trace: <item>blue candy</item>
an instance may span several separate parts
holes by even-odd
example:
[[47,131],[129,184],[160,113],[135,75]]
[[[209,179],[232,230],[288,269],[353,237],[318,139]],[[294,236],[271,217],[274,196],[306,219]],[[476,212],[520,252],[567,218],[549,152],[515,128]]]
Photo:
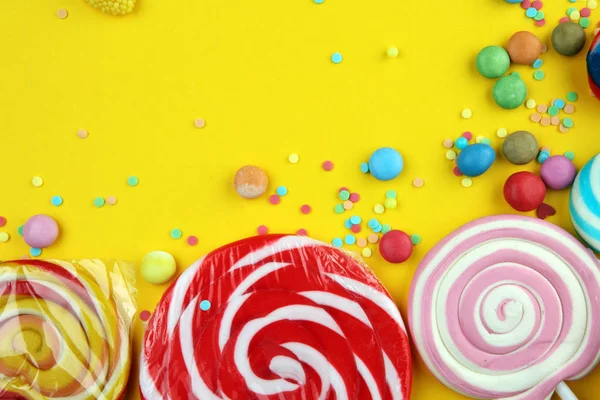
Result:
[[403,168],[403,159],[399,152],[391,148],[384,147],[377,150],[372,154],[368,162],[369,170],[374,177],[379,180],[386,181],[396,178],[401,172]]
[[494,150],[490,145],[482,143],[473,144],[463,149],[456,160],[457,167],[462,174],[469,177],[474,177],[479,176],[486,172],[491,166],[495,160],[496,155]]
[[455,142],[456,147],[461,150],[467,147],[469,143],[468,144],[468,140],[464,137],[459,137]]
[[569,204],[571,219],[576,231],[585,242],[596,251],[600,251],[600,195],[600,183],[597,179],[593,179],[593,175],[600,169],[600,153],[586,163],[576,177],[572,187]]

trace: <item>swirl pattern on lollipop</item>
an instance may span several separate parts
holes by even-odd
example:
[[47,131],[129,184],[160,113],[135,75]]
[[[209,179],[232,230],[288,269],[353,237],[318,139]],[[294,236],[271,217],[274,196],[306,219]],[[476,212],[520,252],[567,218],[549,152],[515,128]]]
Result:
[[130,352],[129,325],[135,311],[133,301],[126,289],[127,285],[123,280],[123,275],[109,276],[107,266],[98,260],[83,260],[76,263],[53,261],[24,260],[0,263],[0,355],[0,398],[46,399],[51,398],[86,400],[98,399],[111,400],[120,398],[124,392],[130,367]]
[[205,400],[240,399],[385,399],[393,400],[408,399],[411,382],[411,364],[408,340],[400,314],[390,296],[371,272],[345,253],[308,238],[292,236],[261,236],[234,243],[209,254],[188,268],[166,293],[153,314],[144,337],[139,386],[146,400],[194,398]]
[[421,262],[411,286],[409,316],[412,335],[420,354],[431,371],[447,386],[468,396],[484,399],[499,398],[529,400],[549,399],[558,384],[564,380],[578,379],[586,374],[597,364],[600,347],[600,274],[595,256],[567,232],[547,222],[527,217],[497,216],[476,220],[455,231],[434,247]]
[[573,224],[577,232],[588,245],[597,251],[600,251],[600,153],[585,164],[576,177],[571,191],[570,202],[570,213]]

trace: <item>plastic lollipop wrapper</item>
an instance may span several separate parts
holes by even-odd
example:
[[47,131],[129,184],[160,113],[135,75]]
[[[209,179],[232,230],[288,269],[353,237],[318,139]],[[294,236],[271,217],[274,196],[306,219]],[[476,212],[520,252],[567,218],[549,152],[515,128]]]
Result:
[[136,311],[133,266],[119,261],[106,261],[89,259],[72,262],[29,260],[0,262],[0,398],[15,399],[114,400],[122,398],[127,384],[131,361],[131,326]]
[[416,347],[431,372],[448,387],[467,396],[479,399],[530,400],[550,399],[555,390],[564,400],[577,399],[564,381],[582,378],[598,364],[600,345],[600,271],[594,254],[566,231],[545,221],[528,217],[510,216],[495,216],[476,220],[451,233],[429,252],[419,266],[411,286],[409,310],[409,322]]
[[267,235],[239,241],[212,252],[188,268],[168,290],[152,315],[144,338],[140,367],[140,390],[145,400],[174,399],[192,399],[211,400],[244,399],[276,400],[287,399],[373,399],[396,400],[409,398],[411,385],[411,359],[408,338],[400,313],[386,290],[366,266],[342,251],[306,237]]
[[596,98],[600,100],[600,31],[596,36],[592,43],[586,59],[587,64],[588,78],[590,87]]

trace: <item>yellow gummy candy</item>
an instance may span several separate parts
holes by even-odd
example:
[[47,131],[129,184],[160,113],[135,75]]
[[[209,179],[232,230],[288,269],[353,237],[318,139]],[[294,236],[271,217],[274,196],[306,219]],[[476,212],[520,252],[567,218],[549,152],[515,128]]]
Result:
[[132,12],[135,6],[136,0],[84,0],[89,4],[105,13],[115,15],[124,15],[128,13]]

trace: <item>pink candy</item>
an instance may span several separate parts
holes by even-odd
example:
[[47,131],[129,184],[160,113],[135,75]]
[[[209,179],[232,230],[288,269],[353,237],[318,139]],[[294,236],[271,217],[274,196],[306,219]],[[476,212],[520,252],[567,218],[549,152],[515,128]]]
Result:
[[44,248],[48,247],[54,243],[58,237],[59,231],[57,224],[53,218],[46,215],[41,214],[30,217],[23,227],[23,237],[26,243],[33,248]]

